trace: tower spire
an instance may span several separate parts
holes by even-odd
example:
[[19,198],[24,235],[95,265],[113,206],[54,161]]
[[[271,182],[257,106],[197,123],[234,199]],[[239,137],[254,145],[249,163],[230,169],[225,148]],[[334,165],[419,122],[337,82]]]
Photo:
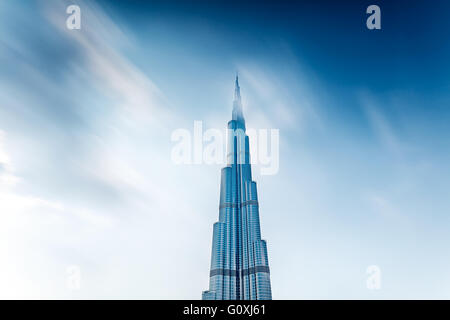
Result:
[[237,100],[240,101],[241,99],[240,92],[240,88],[238,78],[238,72],[236,72],[235,85],[235,89],[234,100],[237,101]]
[[233,103],[232,120],[236,120],[240,122],[245,126],[245,122],[242,109],[242,105],[240,91],[239,81],[238,77],[238,73],[236,71],[235,86],[234,99]]

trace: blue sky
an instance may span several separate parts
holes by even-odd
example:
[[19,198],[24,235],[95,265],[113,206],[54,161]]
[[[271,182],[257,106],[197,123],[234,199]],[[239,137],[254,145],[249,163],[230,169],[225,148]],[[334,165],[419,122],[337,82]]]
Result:
[[[192,129],[194,120],[202,120],[205,128],[224,128],[231,115],[235,71],[239,71],[247,127],[280,129],[280,169],[277,175],[264,176],[253,170],[259,189],[262,236],[267,240],[274,299],[357,298],[450,298],[450,263],[447,256],[450,222],[450,143],[448,125],[450,118],[450,58],[448,3],[441,1],[376,1],[381,8],[382,30],[369,31],[365,26],[367,1],[341,3],[337,1],[283,2],[209,2],[75,1],[1,1],[0,14],[0,258],[0,297],[40,298],[150,298],[197,299],[208,286],[212,225],[218,218],[220,165],[174,165],[171,160],[171,133],[178,128]],[[67,30],[65,8],[74,2],[81,7],[82,30]],[[381,290],[366,289],[366,268],[375,264],[381,269]],[[81,289],[67,289],[67,267],[75,265],[81,270]]]

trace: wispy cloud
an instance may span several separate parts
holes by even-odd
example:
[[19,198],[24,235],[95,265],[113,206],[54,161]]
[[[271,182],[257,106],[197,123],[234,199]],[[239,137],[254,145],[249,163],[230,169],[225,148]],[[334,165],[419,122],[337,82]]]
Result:
[[361,104],[368,118],[369,122],[372,127],[376,136],[384,148],[390,152],[396,157],[401,157],[403,152],[403,147],[395,131],[395,129],[383,113],[382,108],[380,108],[379,104],[376,100],[376,98],[366,93],[361,95]]
[[[136,297],[158,297],[176,294],[183,296],[176,283],[166,279],[170,289],[145,292],[144,287],[163,286],[155,283],[162,279],[159,275],[176,267],[171,263],[176,259],[188,259],[189,249],[182,254],[177,253],[180,239],[187,236],[184,226],[194,224],[200,215],[194,209],[197,200],[186,201],[193,193],[177,187],[177,181],[182,180],[185,173],[174,170],[170,161],[170,129],[166,126],[180,116],[172,113],[164,95],[149,77],[133,64],[121,50],[134,44],[127,39],[133,38],[107,15],[94,3],[77,1],[82,9],[83,24],[81,30],[67,30],[65,25],[67,0],[56,3],[40,2],[43,20],[38,36],[59,37],[53,49],[65,48],[76,53],[61,50],[48,66],[59,70],[54,73],[35,64],[36,60],[49,58],[38,43],[25,45],[26,37],[12,40],[2,44],[2,53],[17,51],[20,55],[8,57],[10,63],[16,64],[26,81],[0,81],[1,86],[11,90],[2,90],[1,125],[9,130],[0,136],[0,203],[2,244],[0,255],[8,264],[2,266],[0,296],[5,297],[75,297],[65,284],[66,266],[74,264],[79,265],[84,275],[84,285],[92,289],[79,292],[78,297],[109,296],[124,296],[129,286],[141,281],[148,284],[131,293]],[[104,291],[100,282],[105,282],[117,288],[113,293]],[[146,266],[137,273],[131,271],[136,265]],[[97,272],[101,272],[93,281],[86,280]],[[19,92],[23,93],[20,101],[13,97]],[[142,273],[156,275],[142,279]],[[199,239],[186,238],[185,244]],[[5,119],[19,119],[9,124]],[[162,260],[163,255],[169,255],[167,261]],[[27,268],[30,264],[36,265],[35,269]]]
[[[263,67],[261,64],[245,62],[238,63],[238,70],[241,75],[249,85],[247,95],[250,93],[250,99],[244,95],[244,99],[250,112],[248,118],[262,127],[272,127],[283,128],[287,130],[300,131],[313,127],[322,130],[322,122],[319,115],[319,106],[312,92],[313,88],[309,86],[303,81],[301,73],[296,69],[290,73],[285,72],[281,75],[277,73],[277,68]],[[298,63],[293,58],[287,55],[292,61],[283,61],[287,64],[297,67]]]

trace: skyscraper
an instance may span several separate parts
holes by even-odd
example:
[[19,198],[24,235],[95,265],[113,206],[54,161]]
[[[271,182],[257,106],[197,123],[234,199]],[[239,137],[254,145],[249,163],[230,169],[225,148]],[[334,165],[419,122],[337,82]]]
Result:
[[202,299],[207,300],[266,300],[271,299],[270,275],[266,241],[261,239],[258,201],[256,183],[252,179],[249,149],[249,139],[245,132],[245,120],[243,116],[240,89],[237,76],[236,76],[232,118],[228,123],[227,160],[227,166],[222,169],[221,178],[219,213],[219,221],[214,224],[213,232],[210,278],[209,290],[202,293]]

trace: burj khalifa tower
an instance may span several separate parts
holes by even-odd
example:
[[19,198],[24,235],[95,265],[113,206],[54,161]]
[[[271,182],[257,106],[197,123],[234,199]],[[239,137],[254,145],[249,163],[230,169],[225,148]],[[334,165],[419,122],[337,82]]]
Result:
[[232,118],[228,123],[227,152],[227,166],[222,169],[221,176],[219,212],[219,221],[214,223],[213,230],[209,290],[202,292],[202,299],[207,300],[268,300],[272,298],[271,292],[270,275],[266,241],[261,239],[259,212],[259,207],[256,182],[252,180],[249,147],[249,138],[246,134],[245,120],[243,115],[241,97],[238,76],[236,76]]

